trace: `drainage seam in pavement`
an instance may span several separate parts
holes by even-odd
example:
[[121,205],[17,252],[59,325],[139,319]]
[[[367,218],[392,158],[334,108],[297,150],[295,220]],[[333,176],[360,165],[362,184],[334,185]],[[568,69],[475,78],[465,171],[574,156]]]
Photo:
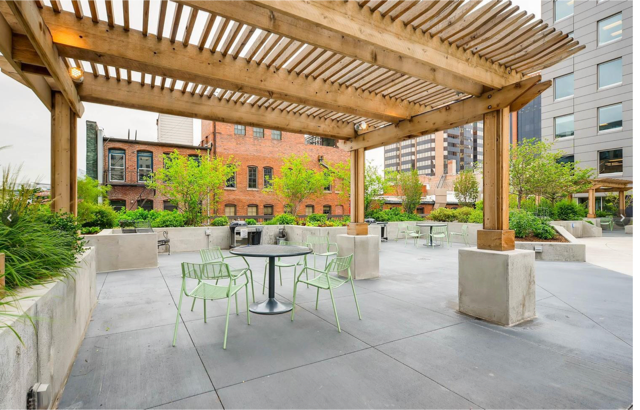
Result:
[[206,394],[213,392],[215,392],[215,388],[214,390],[212,390],[196,394],[179,399],[160,404],[155,406],[146,408],[147,410],[156,408],[180,401],[188,399]]

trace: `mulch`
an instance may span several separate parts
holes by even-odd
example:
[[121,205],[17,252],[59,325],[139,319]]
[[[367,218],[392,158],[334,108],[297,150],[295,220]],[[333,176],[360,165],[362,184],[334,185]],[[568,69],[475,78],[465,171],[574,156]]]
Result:
[[561,235],[557,234],[554,238],[550,239],[544,239],[538,238],[532,235],[527,236],[523,238],[519,238],[517,237],[515,238],[516,242],[557,242],[568,243],[569,241]]

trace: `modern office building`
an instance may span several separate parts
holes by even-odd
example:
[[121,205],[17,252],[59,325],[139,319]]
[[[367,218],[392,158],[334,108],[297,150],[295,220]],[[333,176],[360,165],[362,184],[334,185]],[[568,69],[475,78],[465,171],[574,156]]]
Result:
[[532,140],[537,141],[541,140],[542,133],[541,128],[541,103],[542,97],[538,96],[523,108],[518,111],[511,114],[511,141],[514,145],[525,140]]
[[[542,16],[545,23],[577,39],[586,48],[574,56],[542,72],[543,80],[553,80],[553,86],[542,94],[542,135],[544,140],[554,142],[554,149],[565,151],[565,160],[580,162],[580,166],[594,168],[598,178],[619,178],[632,181],[633,162],[632,91],[632,43],[632,1],[600,0],[542,0]],[[556,41],[559,45],[566,40],[551,33],[546,41]],[[578,195],[581,201],[586,200],[586,194]]]

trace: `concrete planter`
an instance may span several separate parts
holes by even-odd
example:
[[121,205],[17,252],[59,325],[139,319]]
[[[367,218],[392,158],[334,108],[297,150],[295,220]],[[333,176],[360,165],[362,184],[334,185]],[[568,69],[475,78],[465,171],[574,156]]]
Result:
[[598,226],[600,226],[600,219],[588,219],[596,225],[592,225],[582,220],[578,221],[554,221],[550,222],[551,225],[560,226],[570,233],[573,237],[577,238],[590,237],[602,237],[602,229]]
[[[468,240],[470,245],[477,245],[477,232],[482,229],[483,225],[481,224],[473,223],[447,222],[449,232],[461,233],[463,224],[468,226]],[[450,237],[452,243],[464,243],[464,240],[461,236],[455,235]],[[424,233],[428,233],[428,231]]]
[[157,238],[157,233],[122,234],[120,230],[104,230],[100,233],[96,235],[88,235],[84,236],[88,246],[95,247],[97,272],[150,268],[158,266]]
[[625,234],[633,234],[633,225],[626,225],[625,228]]
[[[171,252],[190,252],[197,251],[208,248],[212,246],[218,246],[222,249],[229,249],[231,237],[230,227],[226,226],[219,227],[208,226],[204,227],[161,228],[153,228],[157,236],[156,240],[163,239],[163,231],[167,231],[171,247]],[[166,252],[162,247],[159,251]]]
[[[285,231],[289,241],[304,243],[308,236],[329,236],[329,242],[337,243],[338,235],[347,235],[347,227],[314,227],[290,225],[285,225]],[[369,225],[369,235],[373,235],[380,238],[381,234],[381,227],[378,225]]]
[[567,262],[586,262],[586,244],[578,243],[574,236],[561,226],[552,225],[557,232],[568,240],[568,243],[558,242],[515,242],[516,249],[529,250],[535,251],[537,247],[540,251],[535,253],[535,260]]
[[387,227],[387,234],[388,240],[392,241],[396,239],[398,233],[398,229],[400,224],[405,224],[409,226],[414,226],[419,222],[413,221],[407,221],[405,222],[388,222]]
[[37,382],[48,384],[52,406],[63,389],[91,318],[91,313],[97,302],[96,289],[96,250],[89,247],[79,259],[73,280],[51,282],[45,285],[19,291],[19,297],[27,297],[19,302],[18,312],[23,312],[36,319],[34,328],[29,321],[22,318],[17,320],[11,319],[3,323],[10,324],[19,333],[25,345],[22,345],[9,328],[0,328],[0,404],[0,408],[26,408],[26,393]]

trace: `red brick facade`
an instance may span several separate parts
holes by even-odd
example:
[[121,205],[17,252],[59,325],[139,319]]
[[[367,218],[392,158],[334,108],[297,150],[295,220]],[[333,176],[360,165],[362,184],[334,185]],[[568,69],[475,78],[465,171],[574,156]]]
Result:
[[[327,163],[348,162],[349,153],[334,147],[306,144],[304,135],[285,132],[281,132],[281,139],[274,138],[274,131],[265,128],[261,138],[254,127],[244,127],[244,135],[240,132],[236,135],[233,124],[207,121],[202,121],[202,145],[210,148],[213,155],[225,158],[233,157],[239,163],[235,189],[226,189],[217,214],[224,214],[226,205],[228,210],[235,206],[235,215],[244,216],[256,211],[258,215],[265,215],[265,206],[272,206],[274,216],[283,213],[285,204],[281,202],[274,195],[263,192],[265,168],[272,168],[274,176],[279,176],[283,158],[291,154],[301,155],[306,153],[310,159],[310,164],[319,171],[324,169],[319,162],[321,158]],[[302,204],[298,214],[304,214],[307,206],[313,206],[313,213],[323,213],[323,210],[333,215],[349,215],[348,201],[341,199],[333,186],[331,191],[314,200],[310,200]],[[248,167],[257,167],[257,188],[253,189],[248,188]]]
[[[163,167],[163,155],[168,154],[176,150],[183,155],[209,155],[206,148],[163,143],[110,138],[104,142],[104,170],[103,183],[113,186],[109,193],[109,201],[116,207],[123,205],[129,210],[137,209],[139,201],[145,200],[145,206],[151,205],[154,210],[164,210],[166,197],[154,196],[154,191],[145,188],[144,183],[138,181],[138,152],[152,153],[153,163],[153,171]],[[125,182],[120,182],[122,174],[114,169],[110,170],[109,154],[113,150],[121,150],[125,152]]]

